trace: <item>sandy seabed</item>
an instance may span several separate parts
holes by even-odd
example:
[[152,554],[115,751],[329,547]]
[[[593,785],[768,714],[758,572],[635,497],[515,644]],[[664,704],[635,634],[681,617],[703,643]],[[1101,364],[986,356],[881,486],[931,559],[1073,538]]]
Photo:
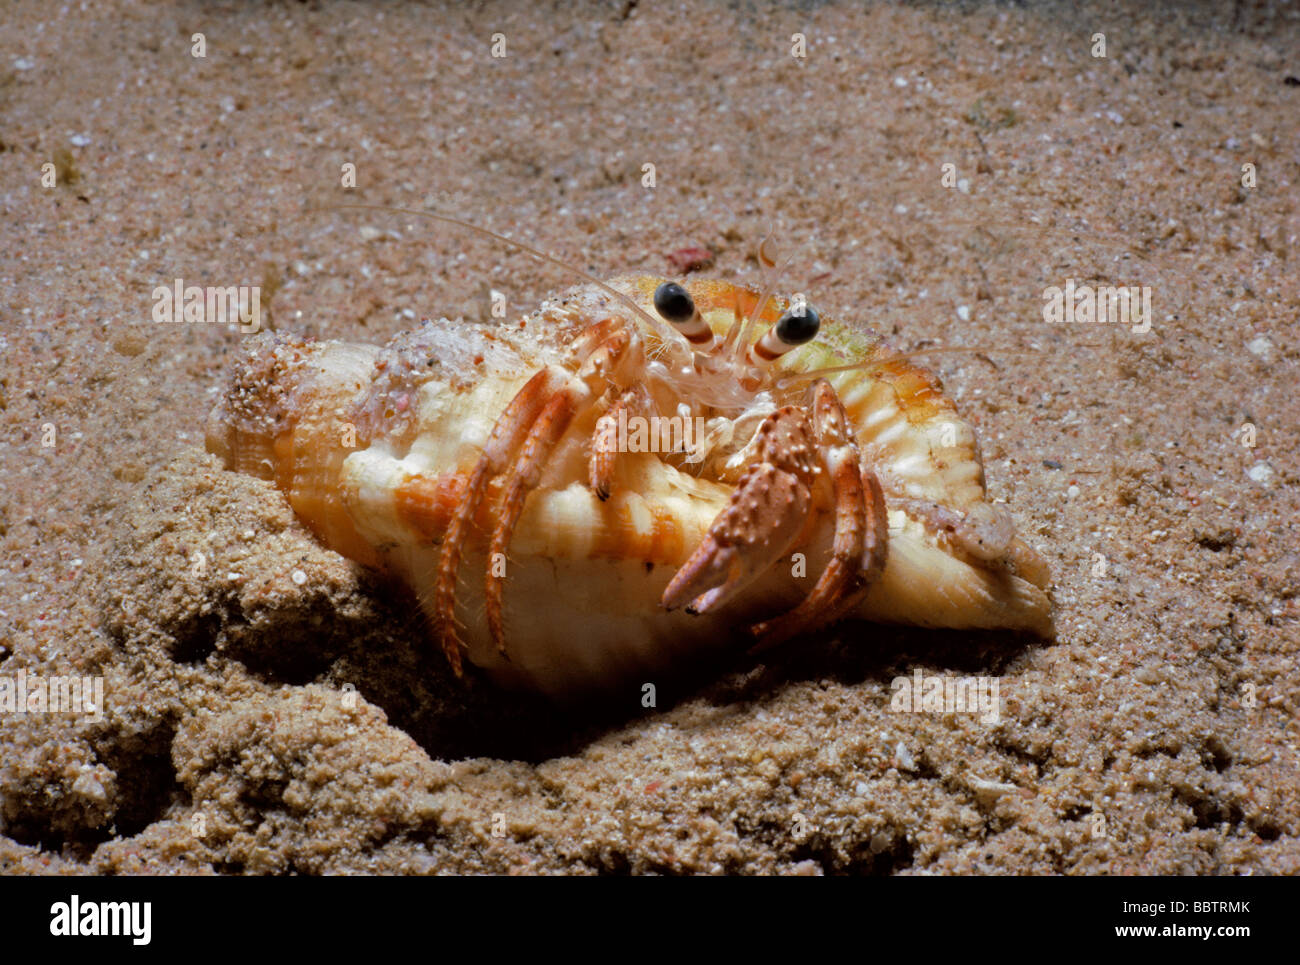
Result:
[[[0,712],[0,869],[8,873],[1289,873],[1300,870],[1296,371],[1300,154],[1300,11],[1288,4],[913,5],[641,3],[531,5],[9,2],[0,29],[0,676],[11,683],[64,674],[103,679],[103,715]],[[660,688],[658,703],[563,709],[451,678],[400,595],[312,539],[270,485],[224,471],[203,450],[203,423],[245,338],[234,325],[155,323],[152,291],[174,283],[260,286],[267,328],[378,344],[427,316],[484,318],[492,289],[521,313],[572,279],[483,239],[393,217],[322,208],[343,200],[432,208],[534,242],[596,275],[672,273],[667,255],[693,245],[713,252],[712,275],[755,282],[754,246],[773,224],[786,251],[804,245],[783,287],[809,293],[824,313],[888,333],[899,348],[975,345],[985,357],[937,356],[932,365],[982,440],[990,487],[1054,570],[1057,640],[853,625],[756,662],[743,658]],[[1150,286],[1151,328],[1044,322],[1043,291],[1068,282]],[[997,677],[1003,710],[996,725],[966,713],[891,713],[891,680],[922,673]]]

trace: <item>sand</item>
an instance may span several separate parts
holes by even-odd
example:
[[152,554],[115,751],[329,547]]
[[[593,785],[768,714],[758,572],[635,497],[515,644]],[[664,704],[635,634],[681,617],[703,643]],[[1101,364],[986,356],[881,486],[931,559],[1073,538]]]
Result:
[[[1296,368],[1299,15],[1288,5],[817,5],[609,4],[534,6],[104,3],[87,8],[15,1],[0,26],[0,352],[0,679],[74,674],[104,679],[103,716],[0,712],[0,870],[9,873],[1291,873],[1300,869]],[[270,485],[224,471],[202,449],[202,424],[245,337],[235,325],[153,322],[154,288],[174,284],[260,286],[266,328],[377,343],[429,316],[485,318],[493,288],[520,314],[573,279],[486,240],[406,218],[322,208],[345,200],[432,208],[533,242],[593,274],[669,273],[672,252],[707,247],[716,276],[755,281],[754,247],[771,225],[794,260],[782,288],[807,292],[823,313],[888,332],[899,347],[974,346],[982,353],[930,360],[983,442],[989,484],[1054,570],[1057,640],[852,625],[755,662],[743,657],[662,683],[655,708],[615,696],[603,707],[562,708],[450,678],[401,594],[314,542]],[[1044,322],[1043,291],[1067,283],[1150,286],[1151,327]],[[997,724],[970,713],[891,712],[891,680],[916,673],[996,678],[1003,702]],[[343,164],[356,164],[356,189],[341,188]],[[793,33],[806,35],[806,58],[791,56]]]

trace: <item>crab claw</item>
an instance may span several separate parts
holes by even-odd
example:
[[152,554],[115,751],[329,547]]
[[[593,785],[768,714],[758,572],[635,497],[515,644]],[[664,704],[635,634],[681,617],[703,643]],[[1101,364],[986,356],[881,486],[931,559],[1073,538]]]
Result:
[[814,469],[810,458],[813,450],[806,420],[798,410],[788,407],[770,415],[759,430],[762,461],[750,467],[740,479],[728,505],[714,521],[706,538],[677,572],[663,594],[662,605],[670,610],[686,604],[689,613],[706,613],[728,601],[783,557],[798,539],[808,518]]
[[674,577],[664,592],[662,604],[672,610],[689,602],[688,613],[706,613],[726,602],[784,556],[800,534],[806,520],[810,499],[809,487],[797,476],[765,463],[751,467],[741,479],[728,507],[722,511],[712,525],[708,535]]

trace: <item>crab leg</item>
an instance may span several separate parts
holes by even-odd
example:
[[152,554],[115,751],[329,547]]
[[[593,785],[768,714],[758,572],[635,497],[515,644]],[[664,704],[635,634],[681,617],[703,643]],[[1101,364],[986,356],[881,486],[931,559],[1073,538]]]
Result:
[[[461,651],[463,646],[456,631],[454,611],[457,576],[469,525],[478,512],[490,480],[511,468],[504,507],[509,519],[499,520],[493,534],[493,551],[504,553],[528,489],[536,485],[541,465],[577,410],[566,411],[558,399],[573,398],[575,377],[561,366],[549,366],[538,373],[521,388],[496,421],[445,531],[433,597],[434,635],[457,677],[462,673]],[[600,379],[627,347],[628,337],[615,318],[605,318],[582,332],[574,349],[578,358],[586,360],[577,378]],[[489,555],[488,616],[493,621],[493,589],[495,584],[496,624],[500,631],[501,576],[493,577],[495,556]],[[535,462],[537,467],[530,484],[528,466]],[[545,440],[553,432],[549,446]],[[497,636],[499,648],[504,638]]]
[[461,643],[456,632],[454,614],[457,575],[469,524],[478,511],[490,478],[505,470],[513,455],[524,443],[531,428],[555,393],[567,383],[571,374],[557,366],[550,366],[534,375],[513,398],[494,425],[483,451],[466,484],[461,498],[445,532],[434,591],[434,635],[457,677],[461,676]]
[[805,415],[797,407],[787,406],[771,414],[760,427],[758,453],[761,461],[751,466],[741,477],[726,509],[720,512],[705,539],[675,575],[663,594],[662,603],[668,610],[686,604],[689,613],[705,613],[725,603],[785,555],[799,537],[808,518],[815,470],[813,461],[814,445]]
[[602,501],[609,499],[617,458],[620,421],[635,416],[646,416],[653,408],[653,402],[644,384],[638,382],[634,384],[615,400],[612,406],[598,421],[593,435],[589,468],[589,480],[592,489]]
[[631,340],[627,329],[619,328],[597,345],[577,373],[549,398],[515,454],[505,484],[505,493],[491,538],[486,579],[486,615],[489,631],[500,653],[506,655],[504,624],[504,567],[497,564],[505,559],[512,534],[524,507],[528,493],[538,485],[548,458],[576,415],[595,404],[611,371],[628,349]]
[[861,470],[858,449],[842,405],[829,383],[819,379],[813,390],[813,420],[823,462],[829,471],[835,499],[836,527],[832,556],[809,595],[794,609],[774,619],[756,625],[750,630],[759,640],[750,652],[759,653],[796,635],[831,624],[852,609],[883,570],[887,551],[888,520],[883,493],[874,472]]

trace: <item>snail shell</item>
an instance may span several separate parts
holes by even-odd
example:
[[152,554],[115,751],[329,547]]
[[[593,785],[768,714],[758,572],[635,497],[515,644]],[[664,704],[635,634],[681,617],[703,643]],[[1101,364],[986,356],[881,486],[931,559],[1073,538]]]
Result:
[[[645,329],[644,321],[596,286],[583,286],[523,320],[495,326],[438,320],[396,337],[382,348],[336,341],[315,342],[269,333],[252,337],[207,425],[207,446],[229,469],[272,481],[319,540],[337,552],[403,581],[428,608],[445,531],[497,418],[532,375],[547,364],[574,367],[567,351],[587,325],[613,314]],[[485,625],[483,580],[499,482],[492,482],[468,539],[457,591],[456,616],[468,659],[502,683],[564,696],[634,681],[704,653],[742,644],[747,626],[798,605],[831,556],[835,506],[819,489],[796,556],[786,558],[717,611],[696,615],[660,605],[666,586],[728,505],[740,467],[714,472],[651,452],[621,454],[610,498],[601,501],[588,483],[587,467],[600,406],[577,415],[554,450],[520,517],[504,565],[507,655],[498,654]],[[880,366],[828,375],[854,428],[863,463],[875,471],[885,494],[889,525],[886,566],[851,617],[929,627],[1007,629],[1052,635],[1047,565],[1018,537],[1007,509],[988,503],[975,433],[957,414],[934,376],[888,350],[877,338],[825,319],[819,340],[792,354],[781,371],[791,373],[877,358]],[[755,304],[756,293],[725,281],[693,281],[688,287],[703,318],[720,336]],[[627,278],[608,283],[650,312],[658,278]],[[775,298],[759,320],[770,325],[786,305]]]

